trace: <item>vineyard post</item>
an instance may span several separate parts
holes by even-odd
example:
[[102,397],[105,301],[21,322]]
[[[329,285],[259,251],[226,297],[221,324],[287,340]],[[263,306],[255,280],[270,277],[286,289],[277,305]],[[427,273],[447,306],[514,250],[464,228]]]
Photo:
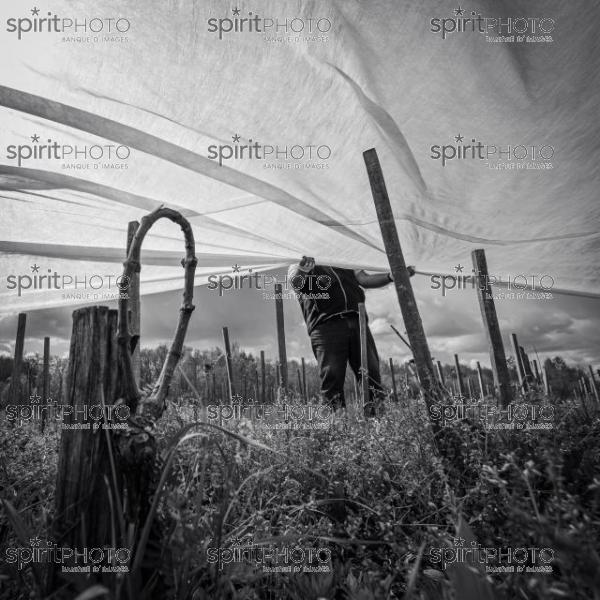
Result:
[[536,359],[533,359],[532,363],[533,363],[534,374],[536,382],[539,384],[540,382],[540,375],[538,367],[538,364]]
[[459,358],[457,354],[454,354],[454,359],[457,378],[458,393],[463,399],[465,395],[464,384],[460,367]]
[[594,394],[597,403],[600,403],[600,400],[598,386],[594,376],[594,373],[592,368],[591,365],[588,365],[589,372],[590,376],[590,384]]
[[227,380],[229,396],[230,401],[235,395],[235,387],[233,377],[233,371],[229,335],[227,327],[223,327],[222,332],[225,349],[226,366]]
[[[129,293],[129,305],[131,313],[130,327],[132,338],[135,344],[132,354],[132,364],[134,376],[137,384],[139,387],[141,370],[140,349],[141,315],[140,290],[140,271],[139,267],[132,276],[126,293]],[[128,255],[135,234],[139,227],[139,221],[130,221],[128,224],[126,250]]]
[[472,399],[473,399],[473,391],[471,381],[471,377],[469,376],[467,376],[467,386],[469,393],[469,398]]
[[[119,507],[121,492],[113,486],[119,485],[121,471],[111,474],[109,451],[112,444],[107,438],[114,439],[111,431],[65,428],[61,433],[57,472],[54,518],[51,527],[52,535],[59,547],[79,548],[84,546],[101,548],[110,543],[113,532],[110,506]],[[93,405],[112,405],[119,396],[120,383],[117,356],[117,330],[118,312],[105,307],[91,306],[74,311],[64,403],[73,409],[64,415],[65,426],[72,426],[78,424],[80,416]],[[60,584],[60,572],[57,564],[51,564],[47,578],[48,592],[54,591]]]
[[441,385],[445,387],[445,381],[442,366],[440,361],[437,361],[436,365],[437,367],[438,378]]
[[23,361],[24,342],[26,326],[26,319],[27,315],[24,313],[19,313],[15,346],[14,357],[9,396],[11,405],[23,404],[21,384],[21,377]]
[[545,394],[548,395],[550,394],[550,388],[547,369],[545,365],[542,365],[542,372],[544,388]]
[[265,359],[265,355],[263,350],[261,350],[260,353],[261,377],[261,400],[263,405],[266,404],[266,378]]
[[367,332],[367,317],[364,303],[359,303],[359,316],[360,338],[361,376],[360,380],[361,384],[361,393],[363,408],[364,416],[375,416],[374,398],[370,400],[369,393],[369,382],[368,359]]
[[390,357],[389,359],[389,363],[391,375],[393,394],[393,395],[394,400],[397,404],[398,400],[397,388],[396,383],[394,369],[393,359]]
[[524,392],[526,389],[525,378],[525,374],[524,370],[522,357],[520,352],[520,348],[516,334],[512,332],[511,338],[515,360],[516,369],[517,371],[520,389]]
[[[44,337],[43,356],[42,386],[42,405],[48,405],[49,380],[49,370],[50,348],[50,337]],[[46,411],[42,409],[41,422],[40,426],[42,434],[44,432],[46,417]]]
[[478,280],[477,293],[481,314],[488,343],[494,384],[498,391],[501,406],[505,407],[512,401],[512,393],[510,377],[507,365],[505,352],[488,274],[487,262],[484,249],[474,249],[471,254],[473,266]]
[[592,393],[588,382],[584,375],[582,373],[581,379],[582,385],[586,398]]
[[519,348],[520,350],[523,364],[523,368],[526,378],[526,382],[528,376],[531,380],[533,377],[533,373],[529,359],[528,355],[525,351],[524,347],[520,346]]
[[306,368],[305,361],[304,357],[301,358],[302,378],[302,392],[304,399],[305,403],[308,403],[308,391],[306,377]]
[[[403,318],[422,388],[425,401],[429,409],[435,400],[439,388],[434,374],[433,363],[413,291],[399,239],[393,213],[380,164],[376,150],[373,148],[365,151],[363,155],[385,248]],[[432,421],[432,427],[436,430],[438,425]]]
[[287,358],[285,334],[283,305],[282,292],[282,284],[275,284],[276,321],[279,356],[281,383],[284,390],[287,390],[288,384],[288,375]]
[[481,366],[479,361],[477,361],[477,365],[478,381],[480,389],[480,398],[482,401],[485,397],[485,393],[483,379]]

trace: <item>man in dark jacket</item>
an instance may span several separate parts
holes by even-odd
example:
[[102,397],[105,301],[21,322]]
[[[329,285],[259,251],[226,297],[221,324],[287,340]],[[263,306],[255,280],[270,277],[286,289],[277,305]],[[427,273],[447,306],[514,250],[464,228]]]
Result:
[[[351,367],[359,382],[362,378],[358,303],[364,303],[365,297],[363,289],[384,287],[393,281],[392,273],[368,274],[364,271],[317,265],[313,257],[303,257],[301,263],[290,266],[288,273],[288,280],[296,291],[310,338],[313,351],[319,365],[322,394],[334,408],[345,407],[344,386],[347,364]],[[382,392],[378,354],[372,334],[367,327],[367,349],[370,398],[365,404],[365,416],[374,416],[377,404],[381,398]],[[410,276],[414,275],[414,268],[408,266]]]

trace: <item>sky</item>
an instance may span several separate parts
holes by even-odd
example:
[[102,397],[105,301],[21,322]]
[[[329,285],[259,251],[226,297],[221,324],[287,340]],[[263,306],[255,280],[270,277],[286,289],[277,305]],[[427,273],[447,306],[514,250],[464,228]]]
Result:
[[[542,359],[562,355],[568,362],[600,368],[600,354],[597,335],[600,330],[600,300],[554,294],[551,299],[505,299],[496,301],[496,307],[507,355],[511,355],[510,334],[514,332],[528,353],[538,356]],[[242,349],[254,353],[264,350],[268,358],[276,358],[277,352],[274,302],[255,289],[230,290],[219,297],[218,291],[199,285],[195,290],[194,303],[196,307],[191,319],[185,344],[201,350],[222,346],[222,326],[228,326],[231,340],[238,343]],[[443,363],[451,363],[456,352],[462,363],[474,366],[476,361],[489,366],[489,353],[475,291],[470,288],[447,290],[445,297],[428,276],[416,275],[411,279],[432,355]],[[382,361],[391,357],[399,364],[411,358],[409,351],[391,330],[390,325],[405,331],[394,288],[390,285],[383,289],[366,291],[366,303],[370,324]],[[64,356],[68,353],[73,307],[28,311],[25,353],[42,352],[43,336],[51,336],[51,353]],[[142,346],[149,347],[170,342],[181,301],[180,291],[146,295],[142,300]],[[314,360],[299,305],[294,298],[284,300],[287,352],[290,359]],[[17,316],[9,315],[0,318],[0,352],[11,354],[14,350]],[[279,278],[283,278],[283,271],[275,271]]]
[[[424,272],[452,274],[473,248],[484,248],[491,271],[500,266],[504,273],[552,273],[557,287],[585,294],[544,299],[502,299],[495,303],[508,354],[510,333],[517,332],[521,345],[541,358],[558,354],[576,364],[599,363],[600,232],[598,91],[600,87],[597,26],[600,4],[588,2],[585,10],[558,0],[504,0],[498,4],[474,0],[467,9],[480,11],[490,34],[498,17],[516,19],[527,8],[528,23],[545,21],[549,35],[538,41],[521,36],[501,42],[479,31],[440,32],[433,23],[461,21],[462,8],[437,0],[415,3],[392,0],[300,2],[293,0],[258,0],[242,10],[299,24],[318,19],[329,27],[326,36],[273,39],[256,31],[214,32],[211,21],[236,18],[232,7],[215,0],[176,2],[164,20],[135,0],[98,0],[93,7],[82,0],[54,0],[51,9],[60,17],[82,19],[119,10],[128,24],[125,38],[74,43],[60,31],[0,32],[0,53],[6,63],[0,83],[0,215],[0,352],[12,353],[18,311],[28,312],[26,352],[40,351],[44,335],[52,337],[52,352],[66,354],[75,302],[61,297],[66,286],[19,295],[9,285],[9,276],[30,277],[37,266],[68,276],[120,272],[127,223],[165,204],[187,216],[196,235],[197,283],[205,282],[208,273],[226,273],[237,260],[247,266],[280,265],[310,253],[321,263],[383,270],[387,265],[363,152],[376,148],[406,260]],[[222,325],[244,349],[276,355],[274,303],[254,290],[231,291],[224,296],[200,286],[186,344],[202,349],[220,345]],[[464,363],[490,364],[474,289],[451,290],[444,296],[423,273],[414,277],[415,293],[433,356],[448,363],[456,352]],[[144,240],[142,346],[154,346],[171,338],[179,305],[181,234],[173,224],[160,222]],[[367,308],[381,357],[405,361],[410,355],[389,327],[405,330],[393,288],[367,291]],[[311,348],[296,300],[284,301],[289,357],[311,357]],[[32,17],[29,7],[1,3],[0,20]]]

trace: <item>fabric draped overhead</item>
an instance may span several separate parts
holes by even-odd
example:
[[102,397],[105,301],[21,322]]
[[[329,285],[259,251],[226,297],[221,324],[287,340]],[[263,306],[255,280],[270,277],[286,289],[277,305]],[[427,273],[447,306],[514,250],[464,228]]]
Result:
[[[387,264],[361,152],[377,148],[407,261],[427,273],[453,274],[456,263],[470,265],[470,250],[485,247],[490,271],[499,278],[548,274],[565,293],[599,296],[600,278],[597,265],[599,205],[598,41],[593,22],[599,23],[600,5],[535,0],[488,3],[473,0],[467,9],[487,17],[553,18],[552,42],[493,43],[477,32],[433,32],[432,19],[457,19],[455,7],[441,1],[243,1],[236,7],[210,0],[142,3],[133,0],[53,1],[38,8],[13,1],[0,6],[0,52],[3,64],[0,91],[0,271],[0,306],[3,313],[74,304],[63,282],[120,275],[128,223],[163,204],[179,210],[193,223],[198,255],[197,284],[206,284],[210,275],[232,273],[232,264],[253,270],[285,266],[307,253],[322,263],[384,270]],[[153,228],[144,243],[141,292],[151,294],[182,288],[183,239],[175,225],[161,222]],[[494,156],[489,161],[471,157],[442,160],[431,156],[479,144],[501,150],[508,146],[552,150],[551,169],[498,168],[499,162],[531,162]],[[33,278],[56,273],[62,278],[58,290]],[[47,31],[53,24],[34,22],[50,13],[65,31]],[[255,26],[269,31],[249,31],[251,12]],[[244,15],[246,30],[235,31]]]

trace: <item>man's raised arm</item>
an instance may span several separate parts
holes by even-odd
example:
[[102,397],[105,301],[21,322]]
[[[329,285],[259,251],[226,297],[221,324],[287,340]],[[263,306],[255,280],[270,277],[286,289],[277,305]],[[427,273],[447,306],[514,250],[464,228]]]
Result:
[[293,281],[296,276],[309,273],[312,271],[315,265],[315,260],[311,257],[303,256],[300,262],[291,265],[288,269],[288,281]]
[[[384,287],[393,281],[393,277],[391,273],[381,273],[369,274],[362,270],[356,270],[355,275],[359,284],[362,287],[367,289]],[[410,278],[415,274],[415,270],[413,266],[407,266],[407,270],[409,273]]]

